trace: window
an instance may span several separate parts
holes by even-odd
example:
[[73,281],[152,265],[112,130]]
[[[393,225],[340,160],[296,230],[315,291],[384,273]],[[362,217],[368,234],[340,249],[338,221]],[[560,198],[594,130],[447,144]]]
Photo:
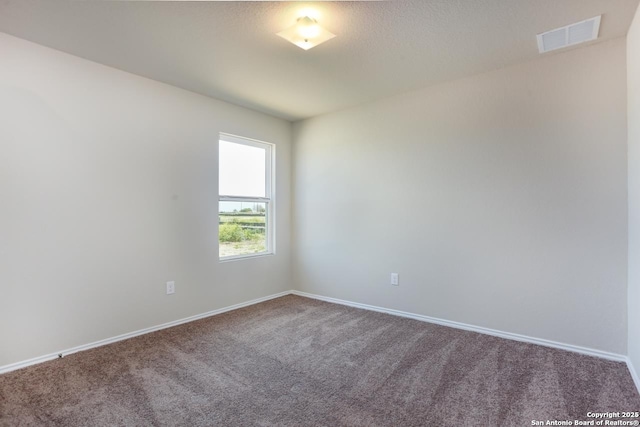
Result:
[[274,253],[273,227],[274,203],[272,191],[273,185],[273,164],[275,147],[271,144],[221,133],[219,141],[219,259],[226,260]]

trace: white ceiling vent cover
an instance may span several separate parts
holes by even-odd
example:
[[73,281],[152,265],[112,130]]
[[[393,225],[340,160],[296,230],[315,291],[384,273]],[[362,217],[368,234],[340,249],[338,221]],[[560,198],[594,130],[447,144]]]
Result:
[[543,53],[597,39],[598,35],[601,18],[601,15],[580,22],[556,29],[542,33],[537,35],[538,48],[540,53]]

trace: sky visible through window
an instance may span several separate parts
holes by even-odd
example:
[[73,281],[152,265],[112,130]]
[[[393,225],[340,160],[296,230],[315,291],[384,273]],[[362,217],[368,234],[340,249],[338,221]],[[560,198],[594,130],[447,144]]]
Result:
[[[251,146],[227,142],[221,140],[219,143],[219,194],[225,196],[265,197],[265,158],[266,154],[265,149]],[[226,211],[228,209],[241,211],[241,209],[250,206],[243,206],[247,203],[233,202],[227,202],[224,206]]]

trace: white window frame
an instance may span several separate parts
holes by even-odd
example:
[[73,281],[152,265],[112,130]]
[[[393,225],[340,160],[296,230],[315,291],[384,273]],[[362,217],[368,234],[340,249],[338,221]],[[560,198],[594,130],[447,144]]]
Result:
[[[220,262],[267,256],[275,254],[275,155],[275,144],[221,132],[218,139],[218,156],[220,152],[219,142],[222,141],[265,149],[265,197],[250,197],[219,194],[219,184],[218,187],[218,213],[219,211],[219,202],[228,201],[236,202],[265,203],[265,226],[266,250],[262,252],[224,257],[220,257],[219,250],[220,241],[218,236],[218,257]],[[218,157],[218,170],[220,170],[220,158]],[[219,228],[219,217],[217,223]]]

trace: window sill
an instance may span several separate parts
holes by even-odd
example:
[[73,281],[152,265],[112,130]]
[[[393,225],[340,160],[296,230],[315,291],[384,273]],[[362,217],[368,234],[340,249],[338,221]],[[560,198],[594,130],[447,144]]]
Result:
[[244,260],[249,259],[253,259],[258,258],[267,257],[275,255],[275,253],[273,252],[262,252],[264,253],[250,254],[244,255],[232,256],[221,258],[219,258],[219,262],[222,263]]

